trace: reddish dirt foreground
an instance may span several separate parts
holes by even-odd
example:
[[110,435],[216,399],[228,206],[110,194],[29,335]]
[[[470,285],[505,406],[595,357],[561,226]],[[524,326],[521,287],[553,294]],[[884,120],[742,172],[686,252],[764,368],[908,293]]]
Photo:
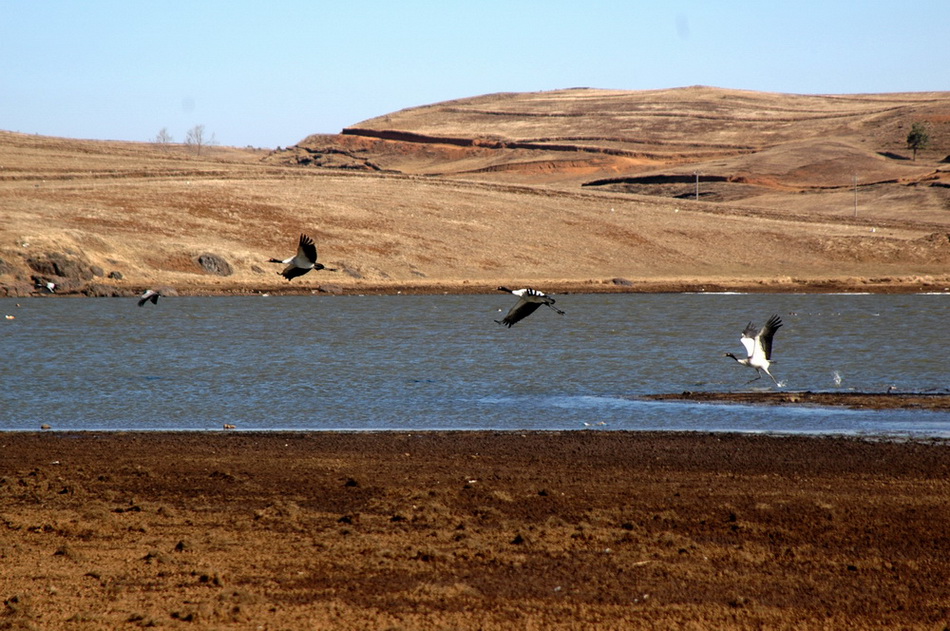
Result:
[[488,432],[382,433],[4,433],[0,443],[0,628],[58,629],[177,628],[296,629],[672,629],[945,629],[950,622],[950,445],[946,442],[893,442],[835,438],[581,431],[552,433]]

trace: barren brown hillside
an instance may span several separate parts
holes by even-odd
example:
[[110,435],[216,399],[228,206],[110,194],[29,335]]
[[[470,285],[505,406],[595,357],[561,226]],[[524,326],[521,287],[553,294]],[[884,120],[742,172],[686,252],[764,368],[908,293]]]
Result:
[[[312,136],[295,147],[271,153],[216,147],[198,157],[177,146],[164,151],[148,144],[69,140],[0,132],[0,292],[22,296],[51,281],[59,292],[125,296],[146,287],[165,287],[183,293],[278,291],[481,291],[503,282],[528,282],[547,289],[584,291],[740,287],[780,290],[815,288],[942,290],[950,285],[950,164],[941,161],[950,151],[950,93],[837,96],[778,95],[700,88],[648,92],[582,90],[486,96],[411,109],[366,121],[333,136]],[[312,273],[288,283],[266,259],[291,255],[300,231],[317,239],[321,261],[342,271]],[[913,162],[903,144],[908,129],[917,120],[929,123],[933,144]],[[695,171],[700,174],[699,200],[695,199]]]

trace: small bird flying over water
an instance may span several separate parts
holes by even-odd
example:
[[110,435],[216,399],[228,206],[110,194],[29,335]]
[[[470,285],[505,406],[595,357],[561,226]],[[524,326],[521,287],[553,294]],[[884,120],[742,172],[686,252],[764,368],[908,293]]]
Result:
[[150,289],[146,289],[140,296],[137,304],[140,308],[146,303],[150,301],[153,304],[157,304],[158,299],[161,294],[157,291]]
[[286,264],[286,267],[279,273],[289,281],[312,270],[320,270],[325,269],[329,271],[338,271],[332,268],[328,268],[317,262],[317,249],[313,240],[305,234],[301,233],[296,254],[289,258],[283,260],[274,258],[269,259],[269,262]]
[[765,372],[778,386],[777,380],[769,372],[771,361],[773,338],[777,329],[783,325],[781,320],[777,315],[773,315],[760,330],[756,331],[756,327],[751,321],[743,331],[740,340],[745,348],[747,356],[744,358],[740,358],[731,353],[725,353],[724,356],[730,357],[743,366],[748,366],[756,369],[757,377],[749,382],[762,378],[760,370]]
[[524,288],[516,290],[512,290],[503,286],[496,288],[500,291],[507,292],[519,297],[519,301],[513,306],[502,320],[496,320],[494,321],[509,328],[532,313],[543,305],[548,306],[562,316],[565,312],[553,306],[555,300],[551,297],[540,291],[530,288]]

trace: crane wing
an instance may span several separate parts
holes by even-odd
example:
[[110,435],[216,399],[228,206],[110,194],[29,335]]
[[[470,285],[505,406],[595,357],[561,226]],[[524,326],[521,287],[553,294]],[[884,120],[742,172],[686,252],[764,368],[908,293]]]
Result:
[[741,336],[740,340],[744,347],[746,351],[746,357],[751,358],[754,352],[755,348],[755,340],[745,336]]
[[746,350],[746,356],[751,358],[755,349],[755,337],[757,333],[754,323],[749,322],[743,331],[740,340]]
[[157,304],[159,293],[153,290],[149,289],[142,293],[137,304],[140,307],[150,301],[154,304]]
[[510,309],[505,318],[497,322],[510,328],[512,325],[528,316],[540,307],[542,303],[538,302],[529,302],[521,298],[518,303]]
[[773,315],[769,319],[758,335],[760,343],[766,359],[771,360],[774,333],[783,325],[781,320],[777,315]]
[[301,234],[298,247],[296,258],[301,264],[300,266],[304,266],[308,263],[311,265],[315,263],[317,259],[317,249],[313,240],[307,234]]
[[283,268],[285,269],[279,273],[288,280],[301,276],[309,272],[312,269],[308,267],[299,267],[292,263]]

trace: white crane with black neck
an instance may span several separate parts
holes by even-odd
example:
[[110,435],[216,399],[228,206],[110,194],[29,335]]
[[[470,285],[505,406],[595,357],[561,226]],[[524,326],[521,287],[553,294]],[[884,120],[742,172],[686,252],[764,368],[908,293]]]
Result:
[[743,331],[740,340],[746,350],[746,357],[742,358],[736,356],[732,353],[725,353],[724,356],[730,357],[741,365],[755,368],[757,376],[748,383],[761,378],[761,371],[768,375],[776,385],[780,385],[769,370],[772,360],[773,338],[776,332],[783,324],[778,315],[772,315],[760,330],[751,321]]
[[301,276],[312,270],[319,270],[338,271],[335,269],[326,267],[322,264],[317,262],[318,255],[316,246],[312,238],[305,234],[301,234],[299,239],[297,252],[294,256],[284,259],[270,258],[269,262],[286,264],[286,267],[279,273],[289,281],[296,277]]

